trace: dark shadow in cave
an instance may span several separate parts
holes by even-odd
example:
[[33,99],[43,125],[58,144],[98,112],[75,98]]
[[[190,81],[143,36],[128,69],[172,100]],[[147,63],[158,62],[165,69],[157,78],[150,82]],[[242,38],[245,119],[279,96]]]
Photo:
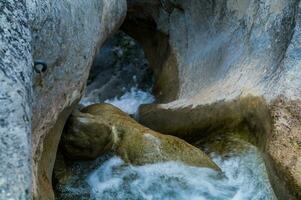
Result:
[[85,97],[82,99],[81,104],[86,105],[93,103],[103,102],[108,99],[122,96],[124,93],[129,91],[133,88],[140,90],[151,92],[151,89],[153,84],[152,71],[149,67],[148,61],[145,57],[142,47],[132,38],[120,30],[119,32],[112,36],[99,50],[92,65],[87,85]]

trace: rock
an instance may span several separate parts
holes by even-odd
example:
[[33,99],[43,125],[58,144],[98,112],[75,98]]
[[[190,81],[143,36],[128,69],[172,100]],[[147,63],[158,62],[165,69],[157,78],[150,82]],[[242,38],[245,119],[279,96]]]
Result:
[[267,103],[263,98],[251,96],[247,97],[240,98],[230,101],[221,101],[211,104],[179,108],[169,109],[164,108],[161,104],[156,104],[142,105],[139,110],[139,121],[144,125],[154,130],[167,134],[171,134],[189,141],[192,142],[205,137],[213,133],[236,129],[245,126],[252,131],[253,135],[262,147],[264,143],[264,134],[268,133],[271,129],[271,120]]
[[[300,199],[299,195],[300,187],[297,187],[300,174],[293,164],[286,164],[290,162],[296,163],[299,156],[296,148],[285,148],[285,152],[290,156],[284,159],[279,151],[271,152],[275,148],[282,149],[300,141],[295,135],[291,141],[284,139],[285,131],[280,131],[276,129],[274,124],[280,123],[273,113],[277,110],[283,110],[283,107],[291,107],[291,101],[301,101],[301,81],[300,77],[301,55],[300,51],[301,37],[301,1],[287,1],[278,0],[261,2],[257,1],[213,1],[157,0],[153,1],[133,0],[128,0],[128,15],[122,28],[141,43],[155,73],[158,100],[161,104],[147,106],[141,109],[142,122],[158,131],[176,135],[189,140],[227,129],[239,129],[243,126],[251,127],[251,134],[256,135],[258,144],[266,156],[266,163],[270,168],[269,172],[275,191],[280,199]],[[257,106],[244,108],[244,103],[233,103],[233,101],[242,101],[250,95],[264,100],[263,115]],[[287,123],[289,132],[300,129],[298,123]],[[282,106],[272,103],[282,96],[286,99]],[[295,115],[287,115],[287,121],[297,121]],[[197,135],[197,129],[204,130],[201,135]],[[185,135],[179,130],[189,130]],[[277,183],[273,177],[278,177]],[[278,189],[281,184],[284,189]],[[261,116],[269,115],[266,119]]]
[[269,104],[262,98],[255,97],[251,97],[242,98],[227,102],[219,102],[212,104],[181,108],[177,109],[166,109],[159,105],[145,105],[140,108],[140,120],[144,125],[162,133],[171,134],[192,142],[202,139],[206,141],[216,134],[222,134],[230,130],[247,132],[250,134],[247,140],[258,146],[264,154],[264,158],[267,166],[270,180],[275,191],[279,199],[300,199],[301,184],[300,179],[301,173],[300,169],[301,149],[301,139],[300,135],[301,127],[301,101],[297,100],[291,101],[284,97],[280,97]]
[[[301,199],[301,128],[301,101],[291,101],[284,97],[280,97],[271,104],[272,127],[273,127],[272,131],[267,136],[265,151],[266,153],[266,158],[268,162],[268,166],[273,186],[278,192],[279,199]],[[291,196],[287,196],[286,189],[289,189]]]
[[62,153],[61,154],[61,150],[59,147],[56,157],[56,159],[53,171],[53,186],[55,186],[58,184],[64,184],[67,182],[71,175],[71,171],[69,167],[65,161],[65,159]]
[[260,2],[252,2],[245,0],[239,1],[231,0],[227,1],[171,0],[156,0],[152,1],[136,0],[128,0],[128,14],[122,28],[141,43],[153,69],[157,80],[164,78],[164,83],[157,82],[157,87],[161,88],[158,95],[163,103],[180,99],[184,101],[177,101],[177,107],[210,103],[225,99],[230,101],[240,95],[245,96],[250,95],[259,96],[263,95],[266,99],[271,100],[282,94],[292,98],[300,98],[301,94],[299,89],[301,84],[299,80],[300,75],[300,40],[301,26],[300,11],[301,3],[295,0],[287,1],[280,0]]
[[[166,110],[178,110],[214,104],[223,100],[227,102],[250,95],[262,97],[271,111],[271,124],[272,128],[270,132],[260,131],[267,140],[262,140],[263,151],[267,153],[267,164],[271,166],[270,173],[279,179],[273,185],[280,198],[287,195],[286,199],[299,198],[299,165],[297,144],[299,140],[296,134],[300,128],[296,102],[301,100],[301,84],[300,75],[301,55],[300,51],[301,35],[301,2],[297,0],[252,1],[242,0],[205,1],[193,0],[128,0],[128,14],[123,29],[142,44],[157,80],[155,88],[159,101],[167,103],[156,107]],[[29,191],[33,187],[33,199],[53,199],[51,184],[51,174],[58,143],[65,121],[82,95],[96,48],[122,23],[126,8],[125,0],[59,1],[43,0],[29,0],[25,1],[7,0],[0,2],[0,35],[1,39],[0,52],[0,109],[1,151],[0,158],[2,162],[0,177],[3,199],[27,199],[31,195]],[[32,60],[43,59],[48,65],[47,73],[32,75]],[[259,131],[261,124],[259,119],[259,129],[253,122],[252,111],[250,116],[242,121]],[[282,94],[285,100],[280,103],[273,104]],[[27,178],[32,163],[32,181]],[[285,159],[278,149],[282,149],[288,155]],[[286,133],[290,134],[292,140],[287,141]],[[285,189],[281,190],[276,185],[284,185]],[[28,155],[32,143],[32,156]]]
[[[141,125],[117,108],[108,104],[94,104],[83,109],[82,112],[74,112],[67,126],[66,131],[63,135],[62,143],[64,148],[64,153],[67,157],[75,159],[91,159],[101,155],[106,151],[112,150],[126,162],[136,165],[140,165],[150,163],[169,161],[180,161],[193,166],[213,168],[211,169],[219,170],[219,167],[204,153],[199,149],[176,137],[167,135],[163,135],[157,132],[151,130]],[[94,146],[102,147],[102,150],[97,149],[98,155],[90,152],[95,152],[91,149],[91,145]],[[103,126],[107,128],[98,128]]]
[[32,83],[31,79],[32,75],[32,61],[30,43],[30,32],[28,22],[27,10],[24,1],[14,0],[1,0],[0,3],[0,164],[0,199],[7,200],[26,200],[30,199],[31,178],[31,162],[30,147],[32,107]]
[[126,0],[107,0],[73,1],[65,0],[61,1],[43,0],[28,0],[26,2],[29,18],[28,24],[31,30],[32,42],[31,41],[32,49],[31,53],[34,60],[43,60],[47,63],[48,67],[46,72],[42,74],[34,74],[32,82],[34,91],[33,102],[32,136],[33,178],[33,199],[54,199],[51,184],[51,177],[57,149],[63,127],[65,122],[83,94],[88,77],[90,68],[96,51],[105,40],[119,28],[126,14]]
[[62,136],[63,145],[65,154],[68,158],[73,160],[88,159],[94,159],[101,155],[112,147],[112,130],[110,126],[106,124],[99,122],[97,118],[86,116],[78,112],[74,112],[70,117],[67,123],[68,127],[64,134]]

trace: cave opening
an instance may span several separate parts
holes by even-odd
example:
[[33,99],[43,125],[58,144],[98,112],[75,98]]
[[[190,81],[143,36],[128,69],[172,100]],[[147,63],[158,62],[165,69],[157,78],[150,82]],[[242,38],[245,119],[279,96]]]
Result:
[[104,102],[113,104],[122,110],[132,115],[136,113],[139,105],[153,102],[154,98],[152,91],[154,83],[153,72],[149,66],[149,62],[145,56],[144,51],[139,43],[123,31],[119,31],[114,35],[101,47],[96,55],[93,63],[91,69],[87,84],[86,93],[79,104],[83,106],[87,106],[96,103]]

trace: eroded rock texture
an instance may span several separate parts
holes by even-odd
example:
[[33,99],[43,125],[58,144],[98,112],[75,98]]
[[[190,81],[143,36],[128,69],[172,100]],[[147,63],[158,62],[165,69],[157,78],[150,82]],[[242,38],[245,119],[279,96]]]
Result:
[[[266,146],[267,158],[271,164],[268,166],[271,173],[270,177],[272,181],[273,187],[278,191],[279,199],[295,199],[293,198],[300,199],[301,197],[301,126],[301,101],[299,100],[292,101],[287,99],[283,97],[281,97],[274,100],[271,106],[271,111],[273,130],[272,134],[268,134]],[[288,197],[285,194],[288,187],[291,192],[292,196]]]
[[48,68],[46,72],[42,74],[35,74],[33,80],[34,96],[32,130],[33,178],[33,187],[34,199],[53,199],[53,195],[51,183],[52,170],[54,164],[57,147],[64,124],[72,109],[82,95],[96,49],[104,42],[106,38],[116,30],[122,22],[126,11],[126,2],[123,0],[117,0],[67,1],[49,0],[45,1],[35,0],[27,0],[27,6],[29,13],[30,27],[32,34],[32,55],[35,60],[43,60],[48,64]]
[[[275,187],[278,198],[293,198],[290,194],[299,199],[301,188],[297,183],[300,178],[300,172],[296,172],[294,165],[289,163],[298,163],[300,156],[296,148],[285,148],[291,156],[285,157],[272,153],[271,146],[291,146],[282,140],[288,132],[283,126],[275,125],[280,123],[273,113],[278,105],[274,105],[273,100],[284,97],[280,111],[285,104],[290,105],[291,100],[301,100],[301,48],[301,4],[299,0],[276,0],[271,1],[243,0],[239,1],[233,0],[192,0],[188,1],[180,0],[129,0],[128,16],[123,27],[124,30],[140,41],[144,48],[151,65],[155,72],[158,99],[163,103],[141,109],[141,121],[157,131],[171,133],[180,136],[179,129],[183,132],[181,137],[195,137],[197,132],[211,133],[222,127],[228,127],[234,124],[236,129],[243,125],[248,127],[256,136],[261,135],[260,146],[270,159],[265,160],[278,169],[285,169],[290,173],[284,173],[285,170],[279,170],[278,176],[282,185],[287,185],[285,192]],[[264,99],[264,103],[255,108],[252,102],[240,107],[250,95]],[[299,131],[295,131],[294,143],[299,144],[301,140]],[[297,121],[298,115],[288,115],[288,121]],[[272,120],[266,123],[265,115],[270,115]],[[300,127],[297,122],[293,126]],[[266,138],[274,138],[273,142]],[[266,111],[264,115],[260,108]],[[152,33],[145,37],[145,33]],[[289,126],[295,130],[301,130]],[[161,121],[159,125],[155,122]],[[294,188],[290,186],[293,182]],[[205,120],[200,122],[200,118]]]
[[[155,120],[148,116],[161,116],[160,111],[171,116],[186,116],[190,109],[194,111],[196,119],[205,114],[213,119],[199,129],[196,122],[187,121],[199,130],[210,132],[218,125],[222,125],[231,121],[238,126],[243,124],[256,134],[261,133],[264,142],[260,145],[266,155],[275,189],[280,199],[300,199],[300,126],[301,74],[301,0],[218,0],[128,0],[128,16],[123,26],[124,30],[138,40],[144,48],[156,78],[155,90],[160,101],[167,104],[153,105],[151,114],[140,116],[148,124]],[[125,15],[126,5],[125,0],[93,0],[89,1],[47,0],[0,0],[0,130],[0,158],[1,162],[0,173],[0,197],[4,199],[28,199],[30,191],[30,143],[32,142],[33,172],[33,194],[35,199],[53,199],[51,176],[57,146],[64,123],[82,94],[95,50],[121,23]],[[44,60],[49,66],[44,74],[35,74],[32,81],[32,56],[36,59]],[[270,111],[264,112],[251,102],[241,107],[243,100],[249,95],[264,99],[263,108]],[[267,113],[271,116],[270,122],[259,123]],[[170,119],[166,117],[166,121],[160,120],[161,126]],[[32,141],[28,139],[32,130]],[[31,110],[34,114],[31,123]],[[161,127],[163,133],[167,127]],[[32,40],[30,46],[30,31]],[[32,97],[34,103],[31,109]],[[221,114],[220,109],[226,111]],[[283,185],[283,189],[276,186]],[[32,95],[32,82],[34,91]]]
[[[161,44],[161,49],[165,49],[165,56],[155,56],[151,65],[160,58],[162,58],[161,65],[152,67],[162,73],[169,68],[170,59],[177,65],[176,72],[168,76],[169,80],[175,77],[169,77],[178,73],[178,87],[171,87],[178,95],[172,99],[186,99],[184,104],[182,100],[176,105],[187,105],[214,102],[218,100],[231,99],[241,95],[264,95],[268,100],[283,93],[291,98],[299,98],[301,94],[299,89],[300,63],[300,4],[298,0],[256,1],[237,1],[233,0],[215,1],[195,0],[187,1],[179,0],[149,1],[129,0],[129,10],[124,29],[138,39],[144,46],[146,53],[153,51]],[[155,32],[151,37],[144,37],[137,31],[140,29]],[[171,99],[166,93],[164,99]],[[156,51],[157,54],[164,55],[160,51]]]
[[216,170],[220,170],[218,166],[203,152],[199,149],[189,144],[183,140],[173,136],[161,134],[143,126],[138,123],[128,115],[117,108],[109,104],[94,104],[82,109],[81,111],[74,112],[68,121],[62,140],[63,152],[68,158],[76,160],[95,159],[106,152],[111,151],[122,158],[126,162],[136,165],[140,165],[152,163],[172,161],[180,161],[191,166],[206,167]]
[[9,0],[5,1],[0,1],[0,164],[0,199],[19,200],[30,199],[31,174],[30,169],[31,163],[30,150],[31,140],[30,142],[31,132],[31,100],[32,89],[31,85],[32,67],[30,40],[30,35],[28,23],[28,18],[26,10],[25,1],[21,0]]

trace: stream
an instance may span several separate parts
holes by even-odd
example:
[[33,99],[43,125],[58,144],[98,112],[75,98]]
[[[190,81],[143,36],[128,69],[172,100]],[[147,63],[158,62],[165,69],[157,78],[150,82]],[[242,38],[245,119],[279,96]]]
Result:
[[[264,162],[260,153],[255,146],[243,141],[234,139],[233,144],[239,146],[240,151],[236,151],[234,145],[226,154],[220,154],[212,148],[206,151],[222,170],[222,174],[206,168],[200,168],[189,166],[179,162],[169,162],[152,164],[148,164],[141,166],[134,166],[126,164],[118,157],[110,153],[100,157],[93,161],[79,161],[69,163],[71,176],[65,184],[56,186],[57,199],[106,200],[272,200],[276,198],[269,182]],[[127,82],[132,84],[121,84],[122,88],[120,93],[114,97],[99,100],[99,95],[105,91],[103,90],[96,92],[89,88],[86,97],[82,99],[81,104],[84,106],[101,101],[115,105],[125,112],[135,117],[138,109],[141,104],[146,104],[154,102],[155,98],[151,93],[151,84],[146,84],[146,87],[141,87],[141,78],[133,74]],[[206,145],[201,148],[206,150]]]

